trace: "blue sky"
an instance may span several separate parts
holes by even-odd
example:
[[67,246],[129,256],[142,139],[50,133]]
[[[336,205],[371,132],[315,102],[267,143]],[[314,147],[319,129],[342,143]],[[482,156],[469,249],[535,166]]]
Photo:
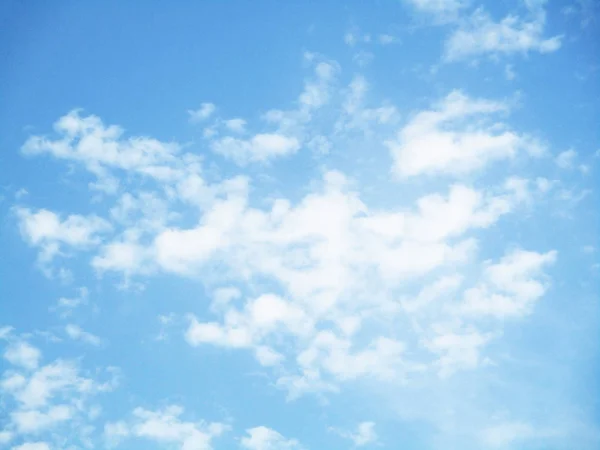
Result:
[[382,0],[370,2],[233,2],[4,1],[0,7],[0,246],[0,447],[15,450],[104,449],[261,450],[372,449],[594,449],[600,444],[598,173],[600,169],[599,8],[592,0],[479,2],[474,0]]

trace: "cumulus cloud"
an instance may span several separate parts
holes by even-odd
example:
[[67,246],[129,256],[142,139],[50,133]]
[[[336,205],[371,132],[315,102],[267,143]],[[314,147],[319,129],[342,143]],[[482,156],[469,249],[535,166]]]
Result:
[[[249,175],[222,177],[204,175],[199,159],[174,145],[143,137],[126,138],[120,127],[106,126],[99,118],[72,113],[59,120],[56,139],[35,136],[23,147],[27,154],[49,154],[87,169],[99,184],[118,179],[105,214],[109,220],[82,216],[22,210],[23,236],[34,245],[53,243],[60,249],[95,250],[90,263],[99,275],[113,272],[135,280],[157,274],[200,279],[210,296],[205,310],[191,306],[183,336],[200,353],[208,345],[252,354],[263,372],[292,399],[307,393],[339,392],[347,384],[369,381],[395,392],[402,387],[443,388],[492,364],[493,342],[501,336],[506,322],[529,314],[551,285],[547,272],[558,254],[545,244],[503,252],[500,225],[523,208],[532,211],[537,200],[554,185],[544,177],[529,180],[522,174],[494,173],[494,178],[466,177],[503,162],[539,155],[544,150],[537,140],[508,126],[509,102],[470,97],[457,90],[400,123],[399,111],[390,103],[373,104],[369,82],[362,76],[349,77],[350,84],[341,86],[338,65],[312,53],[304,58],[311,71],[291,108],[269,110],[260,118],[261,126],[254,130],[242,119],[205,118],[215,130],[203,143],[216,153],[206,155],[213,162],[225,157],[246,168]],[[390,198],[380,199],[354,177],[326,168],[301,191],[268,190],[254,171],[263,169],[254,163],[274,162],[308,148],[317,157],[333,153],[333,161],[352,144],[390,149],[394,174],[404,181],[417,181],[407,188],[389,188]],[[23,417],[54,426],[66,422],[67,411],[72,414],[74,402],[61,397],[70,393],[79,398],[95,385],[69,362],[57,362],[4,374],[2,387],[10,393]],[[227,426],[192,419],[178,405],[155,410],[137,407],[129,417],[106,424],[107,446],[132,438],[181,449],[208,449]],[[266,427],[251,428],[240,442],[249,449],[298,448],[299,444]],[[364,422],[347,434],[357,447],[378,441],[373,422]],[[95,343],[98,339],[72,323],[64,329],[71,338]],[[461,10],[438,2],[413,2],[423,10]],[[78,305],[84,294],[63,303],[65,308]],[[488,248],[485,241],[492,232],[495,246]],[[379,166],[382,179],[390,167]],[[133,189],[119,192],[128,182]]]
[[22,153],[29,156],[42,155],[49,155],[61,160],[80,164],[97,179],[89,184],[92,189],[114,195],[120,188],[119,172],[127,172],[143,178],[165,182],[179,179],[191,171],[197,173],[199,161],[196,156],[189,154],[180,155],[179,146],[172,143],[164,143],[152,138],[141,136],[125,138],[123,129],[115,125],[106,126],[100,118],[94,115],[82,116],[81,110],[73,110],[53,124],[58,139],[51,139],[44,136],[31,136],[21,148]]
[[62,319],[70,316],[78,308],[84,305],[87,305],[89,301],[89,290],[85,287],[81,287],[77,289],[77,295],[70,297],[61,297],[57,300],[56,304],[51,307],[50,310],[58,313]]
[[47,443],[43,442],[29,442],[13,447],[13,449],[11,450],[50,450],[50,446]]
[[341,436],[352,441],[355,447],[360,447],[378,442],[378,437],[375,428],[375,423],[370,421],[366,421],[358,424],[355,431],[348,431],[332,429]]
[[243,165],[249,162],[263,162],[273,158],[285,156],[294,153],[300,148],[300,144],[296,138],[290,137],[284,135],[269,133],[257,134],[248,140],[244,140],[231,137],[225,137],[212,143],[212,150],[217,153],[225,157],[233,160],[237,163]]
[[241,447],[250,450],[299,450],[302,448],[297,440],[293,439],[287,439],[281,434],[274,430],[264,426],[260,426],[246,430],[247,436],[242,437],[240,441]]
[[463,308],[466,313],[480,315],[489,315],[504,318],[521,316],[530,313],[535,301],[542,297],[548,287],[543,281],[543,268],[555,262],[557,254],[553,251],[542,254],[518,249],[512,251],[506,255],[497,264],[490,264],[484,269],[483,282],[477,286],[466,291]]
[[230,119],[225,121],[225,126],[231,131],[237,133],[244,133],[245,131],[246,126],[246,122],[244,119],[238,118],[233,118],[235,119]]
[[456,19],[458,12],[465,8],[470,4],[470,0],[402,0],[408,5],[418,12],[429,14],[439,20],[444,22]]
[[87,249],[100,244],[101,236],[111,230],[111,225],[105,220],[94,215],[88,216],[70,215],[63,220],[60,215],[45,209],[41,209],[35,212],[27,208],[20,207],[15,210],[19,221],[19,227],[22,235],[29,244],[40,249],[39,260],[43,267],[47,267],[63,248],[72,249]]
[[25,341],[20,340],[10,344],[4,352],[4,357],[9,363],[28,369],[32,370],[37,368],[41,355],[40,350]]
[[[44,435],[54,438],[59,433],[66,432],[74,442],[85,437],[85,429],[82,425],[84,419],[93,416],[95,407],[89,404],[97,394],[113,390],[117,383],[116,372],[107,369],[107,381],[101,382],[85,375],[74,361],[59,360],[40,366],[41,352],[29,350],[24,353],[22,345],[19,358],[11,358],[17,346],[11,342],[7,350],[9,366],[2,372],[0,380],[0,393],[3,399],[3,409],[6,413],[4,437],[7,441],[19,438]],[[34,445],[48,445],[39,443]],[[26,353],[27,357],[22,356]]]
[[198,123],[202,122],[206,120],[212,116],[216,109],[215,105],[211,103],[206,102],[201,104],[200,108],[196,110],[188,110],[189,118],[190,123]]
[[226,424],[215,422],[209,423],[202,421],[197,422],[185,421],[181,417],[184,413],[184,409],[177,405],[170,405],[158,410],[150,410],[140,407],[133,409],[132,418],[128,421],[113,422],[105,424],[104,433],[108,445],[115,445],[125,439],[136,438],[155,442],[159,444],[173,445],[182,450],[211,450],[213,439],[223,434],[228,428]]
[[544,31],[546,18],[544,10],[536,8],[531,19],[525,19],[511,14],[497,23],[480,7],[454,31],[445,43],[444,58],[448,61],[457,61],[489,55],[494,56],[506,56],[514,54],[527,54],[531,52],[550,53],[560,49],[562,42],[562,36],[544,37]]
[[529,436],[534,432],[530,425],[522,423],[506,423],[484,429],[482,433],[482,437],[485,443],[494,447],[502,447],[512,443],[516,440]]
[[65,327],[65,331],[69,338],[89,344],[95,346],[101,345],[102,341],[99,337],[82,329],[80,326],[73,324],[69,324]]
[[564,169],[570,169],[574,167],[575,160],[577,156],[577,152],[573,149],[569,149],[559,153],[555,159],[556,164],[559,168]]
[[504,124],[495,120],[500,115],[509,111],[509,105],[502,102],[470,98],[459,91],[453,91],[431,109],[415,114],[399,132],[396,139],[386,142],[394,160],[393,172],[400,177],[405,178],[420,175],[444,174],[451,175],[460,175],[482,169],[495,161],[515,158],[520,153],[537,155],[543,151],[541,144],[529,136],[517,133]]

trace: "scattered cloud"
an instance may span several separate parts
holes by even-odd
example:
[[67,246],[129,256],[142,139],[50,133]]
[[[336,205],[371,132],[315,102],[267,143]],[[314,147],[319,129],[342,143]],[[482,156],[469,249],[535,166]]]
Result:
[[284,156],[295,153],[300,147],[300,143],[296,138],[278,134],[257,134],[248,140],[244,140],[231,137],[226,137],[213,142],[212,147],[213,151],[242,165],[252,162],[264,162],[271,159]]
[[4,358],[10,363],[30,370],[37,369],[41,354],[40,350],[25,341],[18,340],[18,341],[11,343],[4,352]]
[[401,178],[436,174],[459,175],[483,169],[494,161],[512,159],[521,153],[539,156],[543,151],[542,145],[532,137],[512,131],[508,126],[497,120],[498,116],[509,112],[510,108],[507,103],[481,99],[473,99],[458,91],[453,91],[429,110],[416,113],[399,132],[396,139],[386,142],[394,161],[393,171]]
[[19,227],[22,235],[31,246],[39,248],[38,260],[42,268],[46,269],[47,274],[51,274],[48,268],[53,259],[62,253],[63,248],[87,249],[98,245],[101,241],[100,236],[110,231],[112,227],[109,222],[94,215],[86,217],[79,215],[69,215],[64,221],[57,213],[44,209],[34,212],[27,208],[20,207],[16,209],[16,214],[19,221]]
[[211,117],[214,113],[216,109],[215,105],[211,103],[202,103],[199,109],[195,110],[188,110],[189,118],[190,123],[199,123],[205,121]]
[[84,331],[80,326],[73,324],[68,324],[65,328],[66,333],[70,339],[78,341],[94,346],[99,346],[102,344],[102,340],[97,336],[88,332]]
[[489,315],[501,318],[519,317],[530,313],[534,303],[545,294],[547,285],[538,278],[543,277],[543,268],[556,262],[557,255],[555,251],[548,252],[543,254],[517,249],[507,254],[497,264],[489,264],[485,267],[483,277],[484,281],[477,286],[466,291],[463,309],[467,314]]
[[470,5],[471,0],[403,0],[403,2],[415,11],[419,13],[424,14],[434,19],[438,23],[446,23],[456,21],[460,12]]
[[245,131],[246,126],[246,122],[244,119],[238,118],[234,118],[236,119],[230,119],[225,121],[225,126],[231,131],[237,133],[244,133]]
[[[23,239],[38,250],[47,269],[62,255],[87,258],[99,280],[112,274],[123,275],[125,288],[153,275],[187,278],[201,283],[207,294],[206,310],[197,307],[158,316],[161,341],[170,326],[198,353],[210,346],[250,353],[264,374],[292,400],[308,393],[340,392],[350,383],[368,382],[394,393],[413,388],[434,391],[440,397],[498,363],[497,342],[514,322],[533,313],[536,305],[552,287],[551,269],[559,253],[542,240],[503,247],[511,215],[533,214],[565,184],[532,170],[504,172],[505,163],[527,161],[532,167],[546,148],[537,139],[509,126],[510,101],[475,98],[457,90],[404,118],[391,102],[372,103],[373,90],[363,75],[348,75],[343,85],[339,64],[308,52],[304,60],[310,71],[299,94],[287,109],[270,109],[256,120],[220,119],[211,103],[189,114],[206,129],[207,163],[177,144],[141,136],[125,137],[122,129],[74,110],[55,123],[56,137],[32,136],[23,147],[24,154],[53,156],[86,171],[92,178],[90,190],[104,192],[98,215],[60,214],[46,209],[15,208]],[[94,415],[89,401],[95,394],[115,388],[113,382],[99,383],[74,362],[60,359],[44,365],[40,350],[6,332],[0,332],[8,342],[4,357],[13,366],[2,374],[0,389],[10,403],[5,441],[31,436],[55,443],[39,433],[79,426],[84,415]],[[179,405],[156,408],[136,407],[129,416],[106,422],[104,433],[108,447],[132,440],[188,450],[213,448],[213,441],[229,428],[225,423],[196,420]],[[452,60],[478,55],[552,50],[534,24],[543,20],[535,13],[532,19],[509,18],[497,24],[481,9],[455,27],[468,38],[484,41],[453,54]],[[319,168],[320,175],[296,190],[260,183],[266,169],[298,153]],[[540,436],[536,427],[518,421],[473,429],[468,434],[491,448]],[[361,184],[362,167],[340,171],[329,168],[352,158],[351,144],[390,152],[392,167],[380,163],[370,185]],[[264,426],[247,429],[239,445],[250,450],[300,449],[300,443]],[[409,1],[419,11],[447,20],[465,9],[468,1]],[[361,422],[354,431],[340,432],[357,447],[378,443],[374,422]],[[85,287],[71,298],[61,298],[55,308],[64,318],[89,300]],[[72,317],[63,329],[69,338],[99,346],[101,339],[78,326]],[[389,190],[391,200],[372,193],[391,172],[404,186]],[[346,39],[348,45],[395,42],[391,35],[353,36]],[[216,169],[223,157],[245,168],[242,176],[229,164],[225,175]],[[442,407],[431,416],[448,414],[460,425],[469,420]],[[494,371],[500,385],[505,373]]]
[[494,21],[484,9],[479,8],[469,17],[460,23],[458,27],[450,36],[445,44],[444,59],[449,62],[475,58],[488,55],[497,57],[515,54],[527,54],[531,52],[550,53],[559,49],[562,44],[562,36],[544,37],[544,30],[546,19],[545,11],[541,8],[534,11],[530,19],[525,19],[511,14],[498,22]]
[[89,290],[85,287],[81,287],[77,289],[77,295],[73,297],[60,297],[56,303],[56,304],[51,307],[50,306],[50,310],[58,313],[61,318],[66,318],[72,315],[76,309],[89,303]]
[[[74,442],[85,439],[85,431],[86,427],[82,425],[89,417],[93,417],[95,408],[91,401],[98,394],[113,390],[117,384],[117,373],[113,368],[106,369],[107,381],[100,382],[83,374],[76,362],[59,359],[41,366],[42,352],[21,341],[9,343],[5,355],[9,364],[0,376],[0,393],[3,399],[3,409],[6,413],[6,421],[4,425],[3,440],[21,440],[33,436],[48,435],[48,441],[54,441],[63,432]],[[46,443],[32,443],[27,445],[49,446],[40,448],[52,448]]]
[[557,166],[562,169],[570,169],[574,167],[575,160],[577,157],[577,153],[574,149],[570,149],[559,153],[555,160]]
[[240,441],[242,448],[250,450],[299,450],[302,448],[296,439],[287,439],[276,431],[264,426],[257,427],[246,430],[247,436],[242,437]]
[[108,444],[113,446],[126,439],[136,438],[155,442],[159,444],[173,445],[182,450],[209,450],[213,448],[212,441],[230,428],[225,424],[216,422],[212,423],[201,421],[197,422],[185,421],[181,417],[184,413],[184,409],[177,405],[170,405],[158,410],[150,410],[140,407],[133,409],[132,418],[128,421],[113,422],[105,424],[104,434]]
[[348,431],[333,429],[332,430],[341,436],[352,441],[355,447],[361,447],[367,445],[376,443],[378,441],[378,437],[375,431],[375,422],[366,421],[359,423],[355,431]]
[[13,447],[13,449],[11,450],[51,450],[50,446],[47,443],[43,442],[29,442]]

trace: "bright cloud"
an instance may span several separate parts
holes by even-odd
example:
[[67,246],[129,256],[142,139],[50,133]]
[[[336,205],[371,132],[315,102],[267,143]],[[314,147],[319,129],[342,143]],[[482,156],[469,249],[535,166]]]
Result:
[[18,341],[8,346],[4,353],[4,358],[10,363],[31,370],[37,368],[41,355],[40,350],[24,341]]
[[530,20],[515,16],[511,14],[497,23],[482,8],[478,9],[453,32],[446,42],[444,56],[447,61],[457,61],[489,55],[496,56],[505,56],[513,54],[527,54],[531,52],[550,53],[559,49],[562,44],[562,36],[544,37],[544,29],[546,20],[545,11],[537,9]]
[[[598,435],[592,405],[595,342],[587,335],[596,323],[594,242],[597,218],[593,185],[595,136],[586,126],[594,111],[586,79],[568,82],[582,68],[589,37],[561,28],[556,7],[541,0],[486,6],[467,0],[407,0],[375,5],[348,5],[354,19],[340,9],[294,13],[294,24],[271,7],[268,24],[252,29],[257,23],[243,6],[236,27],[221,27],[221,6],[194,5],[193,34],[182,16],[179,24],[188,40],[167,32],[170,13],[151,25],[166,47],[135,26],[136,46],[149,42],[165,61],[162,74],[173,78],[173,101],[163,80],[148,76],[163,100],[141,83],[148,101],[127,106],[140,92],[122,87],[111,97],[102,77],[89,80],[104,96],[79,99],[103,114],[102,118],[64,104],[48,104],[48,94],[23,77],[17,93],[22,105],[7,97],[12,127],[27,135],[14,144],[15,130],[4,130],[10,168],[0,202],[7,214],[4,247],[1,316],[13,324],[0,324],[2,350],[0,446],[25,450],[149,447],[188,450],[239,448],[250,450],[307,450],[339,445],[366,448],[413,445],[417,448],[505,449],[533,446],[595,448]],[[331,51],[338,49],[343,65],[316,52],[300,51],[302,38]],[[80,95],[81,80],[67,91],[58,84],[56,90],[68,104]],[[190,97],[219,99],[219,107],[206,101],[184,116]],[[47,277],[27,268],[27,246],[37,253],[37,265]],[[39,132],[53,123],[39,121],[62,110],[49,133]],[[81,65],[80,52],[70,50],[80,40],[69,40],[68,53]],[[186,67],[170,59],[186,48]],[[555,51],[568,42],[577,59]],[[470,61],[468,71],[441,62]],[[29,104],[22,92],[34,92],[40,104]],[[509,57],[536,53],[549,56],[516,60]],[[200,30],[208,36],[200,41],[189,38]],[[35,78],[50,93],[45,76]],[[90,74],[85,63],[73,72]],[[150,68],[158,58],[142,58]],[[98,24],[108,20],[98,9]],[[486,57],[498,64],[477,64]],[[25,120],[22,110],[37,112]],[[273,27],[287,32],[274,37]]]
[[228,137],[222,139],[214,142],[212,146],[213,151],[227,158],[233,159],[239,164],[245,164],[249,162],[263,162],[273,158],[288,155],[297,151],[300,146],[299,142],[295,138],[277,134],[257,134],[249,140],[244,140]]
[[494,161],[512,159],[521,153],[539,154],[544,150],[537,141],[529,136],[515,132],[500,122],[493,121],[498,115],[509,112],[509,105],[505,103],[481,99],[472,99],[458,91],[453,91],[431,110],[419,112],[400,130],[396,139],[387,142],[394,161],[393,171],[399,176],[404,178],[418,175],[437,174],[459,175],[482,169]]
[[276,431],[264,426],[260,426],[246,430],[247,436],[242,437],[240,441],[242,448],[250,450],[299,450],[302,448],[296,439],[287,439]]
[[333,429],[331,430],[337,433],[341,436],[352,441],[355,447],[362,447],[367,445],[372,444],[377,442],[378,438],[377,434],[375,430],[375,423],[367,421],[358,424],[355,431],[348,431]]
[[74,340],[78,340],[83,342],[94,346],[98,346],[102,343],[101,339],[97,336],[91,333],[84,331],[80,326],[73,324],[69,324],[65,327],[65,331],[69,338]]
[[202,122],[206,120],[213,115],[216,109],[215,105],[207,102],[208,103],[202,103],[199,109],[195,110],[188,110],[189,118],[190,123],[197,123]]
[[182,450],[209,450],[213,448],[212,440],[222,434],[228,429],[227,425],[220,423],[189,422],[181,419],[184,411],[180,406],[171,405],[159,410],[153,411],[138,407],[132,413],[132,418],[129,423],[123,422],[109,423],[105,425],[104,432],[109,444],[116,444],[121,440],[131,438],[137,438],[162,444],[173,445]]

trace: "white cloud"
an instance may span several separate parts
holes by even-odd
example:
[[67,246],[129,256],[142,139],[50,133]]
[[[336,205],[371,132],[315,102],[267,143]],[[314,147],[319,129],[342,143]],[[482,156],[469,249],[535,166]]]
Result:
[[340,430],[333,428],[330,429],[342,437],[348,439],[352,441],[355,447],[361,447],[367,445],[376,443],[378,441],[378,437],[375,428],[375,422],[366,421],[358,424],[355,431],[350,431]]
[[515,53],[526,54],[533,51],[543,53],[554,52],[560,48],[562,37],[556,36],[549,38],[544,38],[545,12],[541,9],[534,12],[533,17],[528,21],[512,15],[507,16],[499,22],[495,22],[483,9],[479,8],[453,32],[445,44],[444,57],[447,61],[457,61],[487,55],[499,56],[504,55],[510,55]]
[[481,357],[480,354],[483,347],[492,337],[491,335],[484,335],[472,328],[462,331],[457,332],[439,327],[434,327],[436,335],[431,338],[424,341],[424,345],[430,350],[438,355],[439,357],[435,364],[438,369],[438,373],[440,377],[444,378],[449,376],[460,370],[474,369],[479,366]]
[[232,160],[241,165],[251,162],[261,162],[295,153],[300,147],[300,143],[296,138],[274,133],[266,133],[262,134],[258,134],[247,140],[239,139],[231,137],[226,137],[212,142],[211,147],[214,152]]
[[246,430],[247,436],[242,437],[240,441],[242,447],[249,450],[299,450],[302,448],[298,441],[294,439],[287,439],[276,431],[264,426],[260,426]]
[[118,171],[125,171],[137,176],[163,182],[178,180],[190,173],[199,171],[199,158],[191,154],[180,154],[178,145],[171,143],[164,143],[152,138],[140,136],[124,138],[124,130],[116,125],[105,126],[101,119],[93,115],[82,117],[80,110],[74,110],[58,120],[53,126],[59,138],[54,140],[41,136],[31,136],[20,149],[26,155],[34,155],[47,154],[59,159],[77,163],[81,165],[97,179],[89,184],[90,188],[112,194],[117,192],[123,180],[119,180]]
[[58,312],[61,318],[65,318],[71,315],[75,309],[83,305],[88,304],[89,300],[89,290],[85,287],[81,287],[77,289],[78,293],[76,297],[60,297],[54,306],[52,306],[49,310]]
[[36,369],[41,358],[41,353],[39,349],[24,341],[17,341],[9,345],[5,351],[4,356],[5,359],[12,364],[31,370]]
[[14,437],[12,432],[4,430],[2,431],[0,431],[0,444],[8,444],[13,438]]
[[211,441],[227,430],[228,426],[222,423],[191,422],[180,419],[184,412],[180,406],[171,405],[159,410],[153,411],[138,407],[133,412],[131,421],[124,422],[109,423],[105,425],[104,432],[109,445],[113,445],[126,438],[141,438],[163,444],[175,445],[182,450],[209,450],[213,448]]
[[13,447],[12,450],[51,450],[50,446],[47,443],[43,442],[28,442],[30,443],[26,443]]
[[97,417],[97,406],[90,404],[90,400],[99,393],[113,390],[117,384],[116,371],[111,368],[105,369],[110,377],[106,382],[99,382],[83,375],[75,362],[56,360],[49,364],[39,367],[29,364],[23,369],[20,360],[8,360],[14,365],[5,369],[0,379],[0,394],[4,411],[7,419],[3,425],[10,440],[26,438],[31,435],[51,438],[53,442],[62,434],[72,440],[83,442],[87,439],[86,435],[88,427],[85,423]]
[[418,12],[428,14],[435,18],[438,22],[449,22],[456,19],[460,11],[468,6],[472,2],[469,0],[402,0],[407,4],[413,8]]
[[573,149],[569,149],[560,153],[556,158],[555,162],[558,167],[562,169],[570,169],[574,167],[574,163],[577,156],[577,152]]
[[492,316],[502,318],[519,317],[530,313],[536,301],[542,297],[548,287],[543,281],[543,269],[555,262],[557,255],[555,251],[540,253],[515,249],[503,257],[499,262],[494,264],[490,263],[484,269],[482,282],[476,286],[466,290],[462,309],[465,313],[483,316]]
[[37,410],[20,410],[14,411],[11,415],[12,422],[16,427],[17,432],[25,434],[32,433],[37,433],[57,425],[58,424],[70,420],[74,413],[73,409],[69,406],[65,405],[52,406],[45,412],[41,412]]
[[[247,187],[240,186],[206,211],[198,226],[190,229],[171,228],[159,234],[149,252],[156,255],[156,263],[163,270],[189,276],[208,273],[216,260],[220,271],[233,279],[246,280],[256,277],[267,277],[285,290],[285,297],[268,294],[245,298],[236,288],[217,292],[211,309],[220,319],[201,322],[192,317],[185,337],[191,345],[209,344],[252,351],[261,365],[278,365],[293,361],[276,343],[285,336],[301,343],[296,355],[296,362],[280,380],[279,385],[300,394],[298,385],[307,391],[317,386],[330,388],[339,382],[367,376],[390,380],[421,368],[419,364],[404,360],[405,345],[401,340],[375,334],[356,342],[351,337],[367,317],[388,315],[400,306],[385,299],[402,283],[471,259],[476,241],[461,238],[471,230],[488,228],[528,198],[524,184],[511,180],[497,193],[483,193],[462,185],[452,185],[447,195],[431,194],[419,198],[413,211],[370,211],[349,187],[348,180],[340,173],[330,172],[325,175],[323,188],[308,195],[294,206],[287,199],[276,199],[270,209],[262,210],[247,206]],[[334,329],[319,333],[315,331],[317,323],[335,324]],[[415,308],[430,301],[426,298],[436,295],[424,293]]]
[[69,324],[65,327],[65,331],[71,340],[76,340],[95,346],[101,345],[102,341],[99,337],[83,330],[82,328],[77,325],[73,324]]
[[336,122],[335,129],[337,133],[355,130],[360,130],[368,134],[372,129],[373,125],[392,125],[396,123],[399,115],[397,110],[393,105],[385,104],[378,107],[369,107],[365,106],[365,101],[369,90],[369,86],[365,78],[361,76],[355,76],[345,91],[344,100],[342,106],[343,113]]
[[388,34],[380,34],[378,37],[379,43],[382,45],[388,45],[397,42],[397,38],[395,36]]
[[494,161],[514,158],[521,152],[537,155],[543,150],[539,143],[527,136],[519,134],[509,129],[506,125],[493,120],[501,113],[508,112],[509,106],[504,103],[480,99],[472,99],[457,91],[453,91],[431,110],[419,112],[400,130],[396,139],[386,142],[394,160],[393,170],[399,176],[404,178],[424,174],[440,174],[459,175],[482,169]]
[[230,119],[225,121],[225,125],[227,128],[229,130],[236,133],[243,133],[245,132],[246,122],[244,119],[238,118],[233,118],[235,119]]
[[508,64],[505,67],[505,76],[507,80],[513,80],[516,78],[516,74],[512,65]]
[[[224,327],[217,323],[200,323],[193,317],[185,337],[191,345],[198,345],[204,343],[210,343],[227,347],[242,348],[251,346],[265,335],[275,330],[279,327],[283,327],[290,332],[296,334],[303,334],[310,330],[311,326],[310,321],[304,312],[299,308],[275,295],[265,294],[253,300],[248,302],[244,311],[240,312],[233,308],[229,308],[226,313]],[[271,359],[266,354],[266,349],[261,349],[262,359]]]
[[82,250],[90,248],[99,244],[101,240],[100,236],[111,230],[111,225],[105,220],[93,215],[87,217],[79,215],[69,215],[64,221],[57,213],[44,209],[33,212],[27,208],[17,208],[16,212],[19,222],[20,231],[25,240],[31,245],[40,249],[38,259],[43,268],[49,271],[48,266],[56,256],[60,254],[64,247]]
[[518,422],[506,422],[486,428],[481,432],[482,441],[487,445],[494,447],[505,447],[512,444],[516,441],[527,439],[536,436],[536,431],[532,426],[526,423]]
[[123,421],[118,422],[110,423],[105,424],[104,429],[104,437],[107,442],[108,447],[112,447],[117,445],[125,438],[129,437],[130,433],[130,427]]
[[[474,370],[488,362],[488,344],[502,333],[502,318],[522,316],[548,289],[541,267],[551,263],[553,253],[519,252],[483,265],[476,258],[479,246],[484,243],[485,231],[544,191],[541,178],[534,182],[513,176],[492,185],[488,179],[452,184],[438,191],[438,183],[417,184],[419,189],[400,189],[401,204],[373,199],[372,191],[359,194],[356,183],[340,172],[324,170],[323,180],[307,185],[303,196],[275,194],[251,187],[249,178],[238,177],[210,185],[203,179],[197,158],[175,152],[160,153],[155,164],[128,154],[135,145],[119,136],[92,140],[94,150],[66,139],[67,153],[54,149],[55,142],[46,140],[45,151],[70,160],[80,160],[102,180],[124,169],[126,182],[143,177],[143,192],[135,180],[132,190],[117,197],[109,213],[117,233],[92,256],[92,265],[99,273],[113,271],[129,277],[159,273],[198,278],[212,294],[210,310],[214,317],[190,316],[184,337],[201,352],[203,344],[244,350],[253,355],[276,385],[288,391],[290,399],[308,392],[337,392],[344,383],[370,380],[383,387],[405,385],[439,377],[455,377],[458,371]],[[263,116],[267,126],[242,137],[210,137],[210,146],[231,145],[229,156],[243,163],[282,156],[306,146],[336,153],[342,140],[367,135],[381,145],[383,134],[373,133],[377,126],[390,130],[398,116],[392,105],[370,107],[368,82],[356,76],[348,87],[337,91],[337,65],[310,54],[306,60],[314,70],[292,110],[271,110]],[[444,174],[460,176],[525,153],[538,154],[541,150],[534,140],[509,129],[500,116],[511,109],[505,102],[470,98],[455,91],[432,108],[412,116],[389,146],[394,158],[394,171],[402,177]],[[207,449],[224,426],[185,419],[179,406],[152,411],[138,407],[128,420],[110,423],[104,428],[108,443],[135,438],[150,440],[174,448]],[[77,370],[74,375],[36,375],[36,384],[22,374],[6,374],[1,383],[23,410],[44,414],[63,403],[62,394],[84,395],[86,382]],[[288,440],[262,426],[245,436],[248,445],[282,447]],[[352,435],[357,446],[377,439],[371,422],[364,422]],[[106,134],[110,128],[93,121],[78,134]],[[109,160],[101,156],[104,146],[117,148],[118,158]],[[89,118],[78,117],[67,129],[78,127]],[[83,340],[85,331],[75,327],[70,334]],[[508,300],[503,303],[487,302],[501,295]],[[280,150],[293,141],[295,150]],[[319,111],[331,102],[332,110]],[[88,238],[96,245],[96,234]]]
[[211,116],[212,116],[216,109],[215,105],[211,103],[206,102],[201,104],[200,108],[196,110],[188,110],[189,118],[190,123],[197,123],[202,122],[206,120]]
[[78,368],[72,362],[57,360],[36,370],[28,376],[16,373],[3,377],[1,388],[15,399],[22,409],[33,409],[46,407],[52,399],[66,395],[77,394],[85,395],[114,388],[115,380],[102,384],[98,384],[91,379],[80,376]]
[[224,287],[216,289],[213,293],[213,300],[211,304],[211,309],[217,311],[222,310],[233,301],[240,298],[242,294],[238,288],[234,287]]

